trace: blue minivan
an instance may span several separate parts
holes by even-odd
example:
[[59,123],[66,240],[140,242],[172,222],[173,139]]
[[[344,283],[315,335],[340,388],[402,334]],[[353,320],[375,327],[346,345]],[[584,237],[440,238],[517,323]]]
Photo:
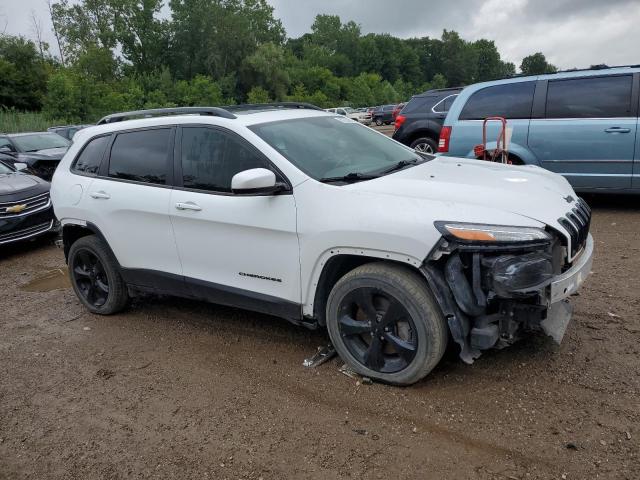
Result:
[[[466,87],[455,100],[446,117],[439,141],[439,151],[442,156],[474,157],[474,146],[482,143],[482,120],[490,116],[501,116],[508,120],[507,127],[511,132],[509,159],[515,164],[533,164],[564,175],[577,191],[592,192],[605,190],[640,193],[640,136],[638,121],[640,82],[640,65],[632,67],[601,68],[590,70],[580,70],[535,76],[519,77],[476,84]],[[489,122],[487,131],[487,149],[494,149],[500,128],[499,122]]]

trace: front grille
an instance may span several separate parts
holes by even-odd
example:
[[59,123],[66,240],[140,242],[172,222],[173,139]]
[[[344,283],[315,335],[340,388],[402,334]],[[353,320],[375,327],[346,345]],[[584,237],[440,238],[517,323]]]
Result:
[[54,220],[50,220],[50,221],[19,230],[14,231],[0,235],[0,244],[6,243],[10,242],[29,238],[46,232],[50,230],[53,226]]
[[7,217],[21,216],[30,213],[46,208],[50,205],[50,201],[49,192],[18,201],[0,203],[0,218]]
[[558,222],[566,229],[570,236],[571,240],[571,259],[585,246],[589,231],[591,218],[591,209],[583,199],[578,198],[576,205],[571,211],[567,213],[565,217],[558,219]]

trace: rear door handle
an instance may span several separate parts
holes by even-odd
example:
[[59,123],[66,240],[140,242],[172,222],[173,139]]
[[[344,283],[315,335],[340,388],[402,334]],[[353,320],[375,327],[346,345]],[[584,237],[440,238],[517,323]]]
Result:
[[92,198],[97,199],[110,199],[110,195],[107,193],[103,191],[98,191],[96,192],[92,192],[89,194]]
[[201,211],[202,209],[201,207],[193,202],[179,202],[175,204],[175,207],[179,210],[184,210]]
[[604,130],[607,133],[630,133],[630,128],[616,127],[611,127]]

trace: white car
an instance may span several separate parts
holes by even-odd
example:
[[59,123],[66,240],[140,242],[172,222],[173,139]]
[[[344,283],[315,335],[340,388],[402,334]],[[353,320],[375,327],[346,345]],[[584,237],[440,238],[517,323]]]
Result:
[[326,109],[327,112],[345,116],[352,119],[357,121],[366,125],[370,125],[372,121],[372,116],[370,112],[366,111],[361,111],[354,109],[350,107],[338,107],[334,108]]
[[63,242],[72,285],[80,301],[93,313],[110,314],[123,310],[131,296],[142,290],[199,299],[279,316],[310,328],[326,327],[339,356],[357,373],[394,384],[410,384],[426,376],[440,361],[450,337],[460,346],[460,358],[470,363],[484,350],[509,345],[528,332],[542,330],[560,342],[572,312],[566,299],[575,292],[590,272],[594,244],[589,231],[590,211],[563,177],[534,166],[512,166],[468,159],[422,155],[350,119],[303,104],[288,104],[259,107],[184,108],[114,114],[103,119],[100,125],[80,130],[53,177],[51,192],[55,212],[63,227]]

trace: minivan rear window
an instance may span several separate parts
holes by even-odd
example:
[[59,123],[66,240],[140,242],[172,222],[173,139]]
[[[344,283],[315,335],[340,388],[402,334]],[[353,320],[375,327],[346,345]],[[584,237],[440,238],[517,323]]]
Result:
[[631,99],[632,79],[631,75],[579,78],[552,81],[548,82],[546,112],[546,118],[598,118],[627,117],[631,115]]
[[461,112],[459,120],[480,120],[492,116],[499,116],[510,119],[515,119],[530,118],[534,92],[535,88],[535,81],[520,82],[497,85],[484,88],[472,94]]

